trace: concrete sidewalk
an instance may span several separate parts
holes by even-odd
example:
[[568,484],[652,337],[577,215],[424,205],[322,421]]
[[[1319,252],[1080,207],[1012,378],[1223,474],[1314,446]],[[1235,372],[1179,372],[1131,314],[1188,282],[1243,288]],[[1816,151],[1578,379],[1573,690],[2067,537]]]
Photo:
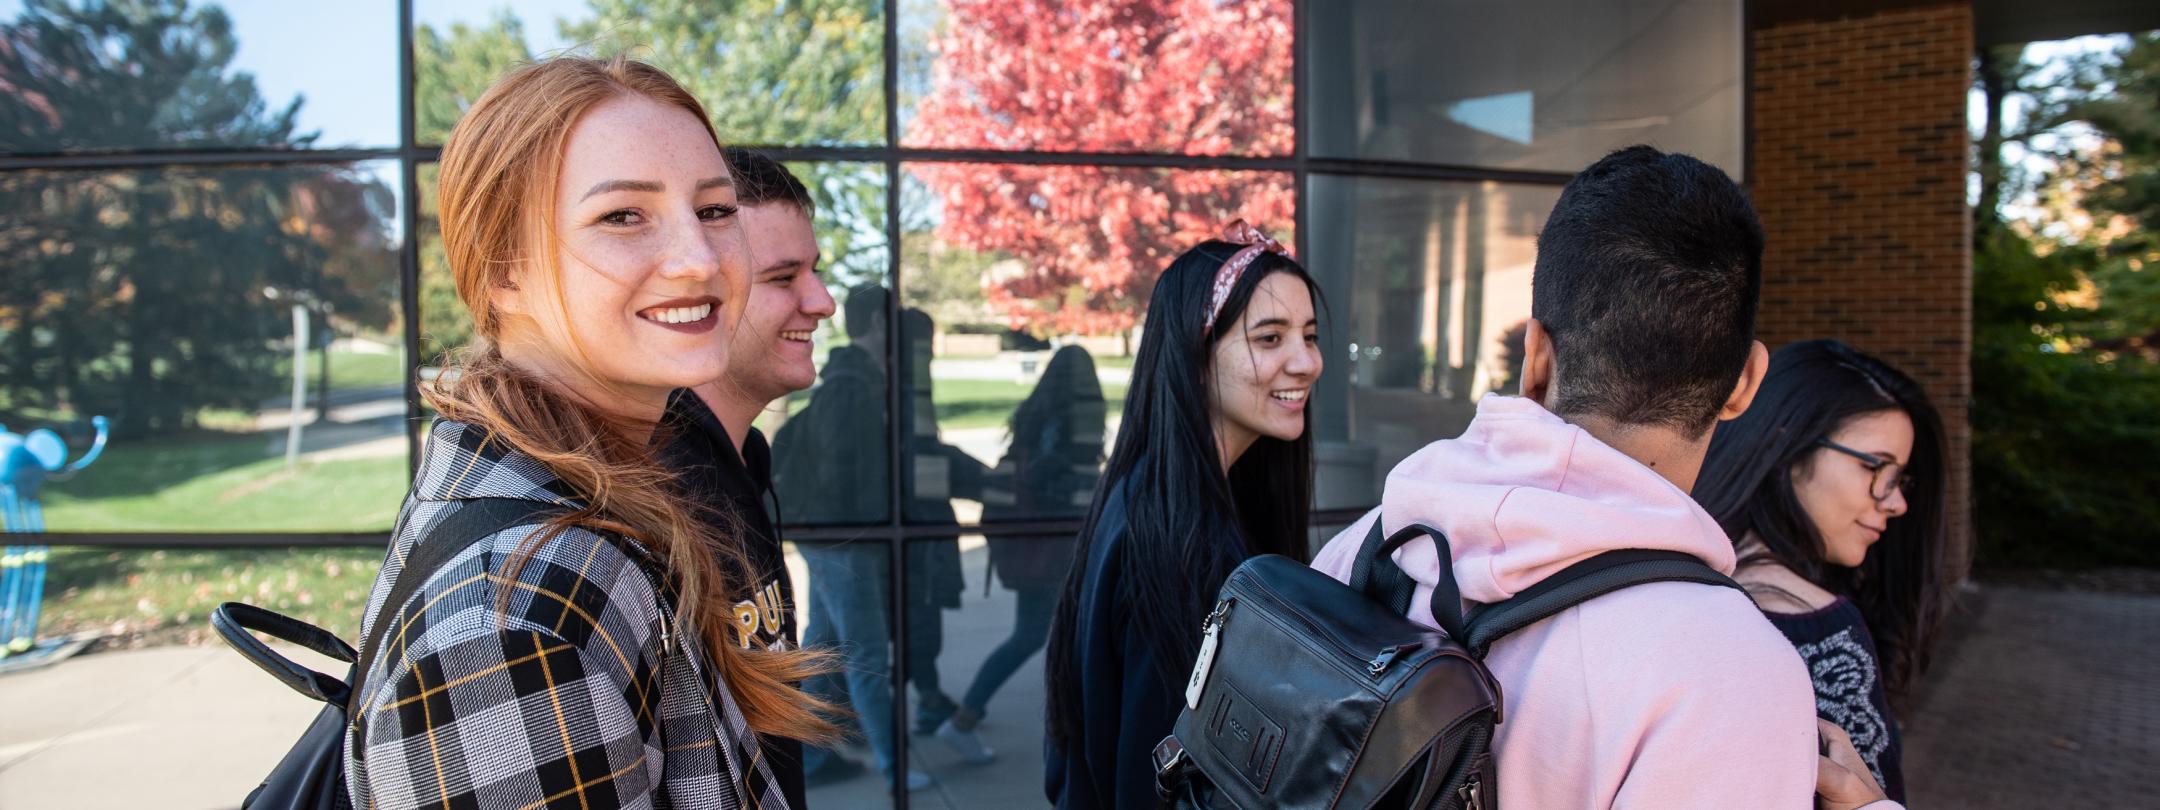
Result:
[[[1980,609],[1932,674],[1917,714],[1906,727],[1906,771],[1914,808],[2160,807],[2160,785],[2148,773],[2160,752],[2160,597],[1991,586]],[[46,668],[0,676],[0,810],[159,808],[163,810],[230,810],[266,774],[319,709],[220,645],[95,653]],[[918,808],[1039,807],[1040,669],[1037,655],[994,700],[984,737],[1002,753],[996,766],[963,766],[932,739],[913,737],[910,759],[940,784],[910,797]],[[939,663],[948,691],[964,685],[974,666],[1010,627],[1011,593],[995,588],[986,600],[978,584],[967,593],[967,608],[946,614],[947,646]],[[811,792],[813,807],[855,809],[887,806],[882,784],[868,776]],[[979,583],[985,554],[973,547],[965,556],[969,582]],[[288,650],[288,654],[330,672],[328,660]]]
[[[322,705],[289,690],[222,644],[88,653],[55,665],[0,676],[0,810],[138,810],[234,810],[292,745]],[[1001,755],[990,767],[967,765],[933,738],[908,737],[910,763],[938,780],[932,788],[910,795],[910,808],[1039,807],[1041,792],[1042,657],[1037,653],[990,702],[981,737]],[[982,591],[988,554],[979,535],[963,538],[964,608],[943,613],[945,640],[938,664],[946,692],[958,696],[984,658],[1011,630],[1014,595],[1000,586]],[[871,773],[809,791],[812,807],[852,809],[890,807],[886,784]],[[281,653],[316,670],[343,675],[346,665],[301,649],[279,647]],[[810,584],[798,554],[788,557],[798,594]],[[868,762],[870,752],[857,745],[843,751],[850,760]]]
[[[48,808],[169,808],[173,810],[231,810],[263,778],[322,706],[284,688],[223,645],[212,647],[168,647],[81,656],[53,666],[0,677],[0,809],[25,810]],[[332,661],[289,649],[287,655],[327,670]]]

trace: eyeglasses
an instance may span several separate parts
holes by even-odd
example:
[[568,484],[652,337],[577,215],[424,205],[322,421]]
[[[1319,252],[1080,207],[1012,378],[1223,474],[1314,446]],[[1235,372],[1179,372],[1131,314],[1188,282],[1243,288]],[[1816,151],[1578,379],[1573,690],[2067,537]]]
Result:
[[1870,494],[1879,503],[1887,501],[1892,492],[1910,492],[1913,485],[1912,475],[1897,462],[1869,453],[1836,443],[1826,438],[1815,440],[1816,445],[1848,455],[1861,461],[1873,474],[1870,486]]

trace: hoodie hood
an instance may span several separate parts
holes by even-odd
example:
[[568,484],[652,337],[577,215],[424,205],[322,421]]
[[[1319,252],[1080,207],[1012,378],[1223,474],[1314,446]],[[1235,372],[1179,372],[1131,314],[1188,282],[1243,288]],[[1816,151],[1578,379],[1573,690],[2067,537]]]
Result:
[[[1659,474],[1526,398],[1487,394],[1479,403],[1475,418],[1461,437],[1429,444],[1401,462],[1387,476],[1380,512],[1384,531],[1390,533],[1417,521],[1441,530],[1450,540],[1455,578],[1464,600],[1482,603],[1502,601],[1574,563],[1608,550],[1634,548],[1678,551],[1695,555],[1720,572],[1730,574],[1736,564],[1732,545],[1715,520],[1689,496]],[[1439,569],[1435,545],[1412,541],[1395,558],[1413,578],[1428,586],[1437,580]]]

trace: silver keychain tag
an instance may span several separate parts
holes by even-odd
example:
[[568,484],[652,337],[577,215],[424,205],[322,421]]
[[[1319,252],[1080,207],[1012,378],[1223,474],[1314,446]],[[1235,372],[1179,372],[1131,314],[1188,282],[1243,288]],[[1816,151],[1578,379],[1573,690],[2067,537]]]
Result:
[[1185,699],[1189,709],[1196,710],[1215,657],[1218,651],[1221,632],[1227,618],[1227,613],[1234,600],[1224,598],[1205,619],[1203,640],[1185,691]]

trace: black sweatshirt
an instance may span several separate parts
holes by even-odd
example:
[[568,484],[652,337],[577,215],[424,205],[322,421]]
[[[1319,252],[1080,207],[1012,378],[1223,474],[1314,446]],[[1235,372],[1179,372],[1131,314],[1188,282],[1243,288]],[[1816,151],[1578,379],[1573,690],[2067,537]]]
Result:
[[[711,510],[700,516],[715,528],[736,524],[754,572],[755,590],[739,599],[734,610],[738,639],[745,647],[793,648],[798,640],[793,594],[774,513],[768,502],[771,496],[770,451],[760,431],[749,429],[740,454],[717,417],[691,389],[676,389],[669,399],[662,428],[665,445],[659,449],[660,459],[679,475],[687,497]],[[806,808],[801,746],[793,740],[767,736],[761,741],[776,780],[791,808]]]

